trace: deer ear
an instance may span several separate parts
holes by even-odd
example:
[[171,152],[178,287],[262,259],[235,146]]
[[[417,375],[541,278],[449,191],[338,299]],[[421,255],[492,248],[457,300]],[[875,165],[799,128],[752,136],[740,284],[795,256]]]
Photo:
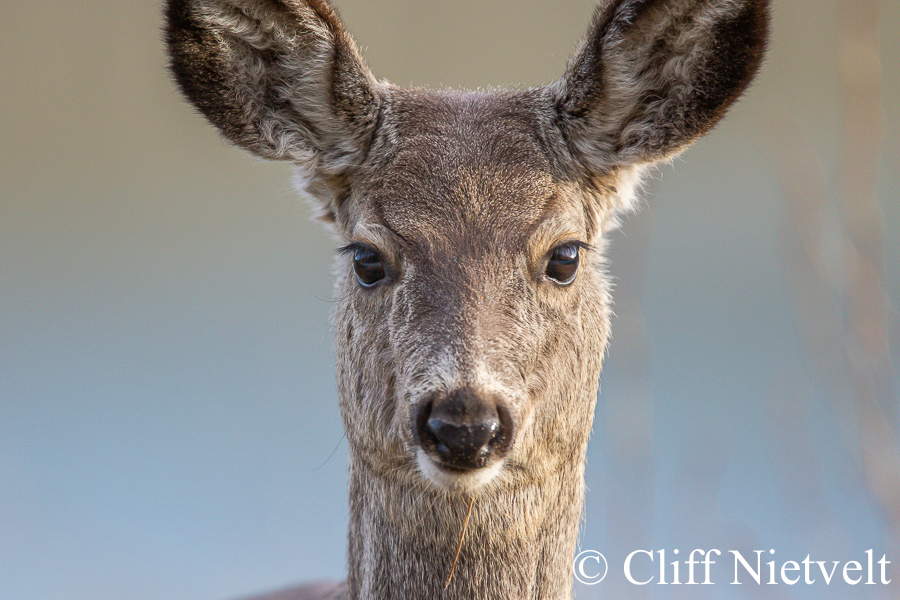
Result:
[[[299,166],[309,189],[321,197],[339,195],[334,189],[327,195],[324,188],[334,188],[345,173],[363,159],[376,126],[380,102],[378,86],[332,7],[324,0],[168,0],[166,35],[174,77],[187,98],[233,143],[263,158],[289,161]],[[324,197],[323,217],[333,219],[335,207]]]
[[593,175],[600,175],[622,167],[644,165],[672,157],[712,128],[749,84],[759,68],[765,50],[768,27],[768,0],[609,0],[597,8],[591,30],[556,88],[560,123],[573,151]]

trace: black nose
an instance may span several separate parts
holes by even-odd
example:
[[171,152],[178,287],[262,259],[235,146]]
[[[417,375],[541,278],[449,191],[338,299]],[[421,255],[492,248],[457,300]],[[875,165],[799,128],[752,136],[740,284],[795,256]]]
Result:
[[508,448],[511,426],[508,410],[478,394],[470,388],[461,388],[448,395],[435,396],[421,407],[417,416],[416,427],[420,445],[428,452],[435,454],[442,466],[460,470],[471,470],[484,467],[492,456],[502,456]]

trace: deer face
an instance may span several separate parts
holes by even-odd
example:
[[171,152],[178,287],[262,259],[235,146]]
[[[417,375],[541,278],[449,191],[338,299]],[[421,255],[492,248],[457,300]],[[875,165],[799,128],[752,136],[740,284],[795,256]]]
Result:
[[[590,428],[597,380],[606,342],[608,303],[601,266],[599,214],[603,208],[575,187],[548,148],[560,133],[542,129],[540,95],[420,94],[395,98],[360,180],[340,209],[347,215],[342,235],[349,242],[339,260],[338,357],[343,415],[351,445],[365,448],[365,460],[380,471],[421,479],[449,489],[470,489],[494,480],[521,477],[530,469],[565,459]],[[569,442],[549,449],[534,424]],[[394,113],[405,115],[404,121],[391,121]]]
[[353,461],[397,483],[434,485],[450,491],[529,484],[565,470],[582,469],[602,357],[608,336],[609,299],[602,265],[603,233],[631,203],[633,188],[647,166],[675,155],[711,128],[748,85],[762,60],[767,30],[767,0],[604,0],[597,9],[590,31],[562,79],[548,86],[520,92],[463,93],[400,89],[373,78],[330,4],[324,0],[169,0],[167,36],[175,75],[184,93],[229,140],[261,157],[294,163],[320,214],[346,246],[338,261],[337,353],[339,397]]

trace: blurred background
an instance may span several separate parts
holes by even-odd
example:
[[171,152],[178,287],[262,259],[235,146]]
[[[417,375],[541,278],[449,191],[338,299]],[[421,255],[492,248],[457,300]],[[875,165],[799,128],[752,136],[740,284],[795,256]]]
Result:
[[[0,113],[0,599],[221,600],[308,579],[342,577],[345,570],[346,450],[336,404],[330,324],[332,242],[291,189],[286,165],[261,163],[228,146],[177,94],[166,72],[159,3],[100,0],[86,5],[36,0],[3,4]],[[895,0],[776,0],[772,47],[759,80],[719,127],[649,183],[642,209],[614,236],[611,260],[617,310],[587,466],[588,492],[581,546],[603,552],[614,565],[635,549],[776,550],[776,560],[863,560],[866,549],[889,556],[892,586],[630,586],[617,570],[596,588],[576,586],[577,598],[900,598],[900,481],[897,349],[900,343],[900,4]],[[539,84],[557,78],[591,15],[594,0],[458,0],[454,2],[342,0],[337,4],[377,75],[400,84],[465,87]]]

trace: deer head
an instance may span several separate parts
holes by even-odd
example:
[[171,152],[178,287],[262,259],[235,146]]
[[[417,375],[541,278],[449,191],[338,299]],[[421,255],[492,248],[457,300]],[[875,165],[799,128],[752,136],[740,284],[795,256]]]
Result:
[[588,34],[560,80],[539,88],[501,92],[466,92],[401,88],[373,78],[333,8],[324,0],[170,0],[167,34],[175,76],[185,94],[228,140],[260,157],[291,162],[320,216],[344,245],[337,258],[337,377],[342,414],[354,471],[364,470],[392,487],[486,496],[510,493],[552,481],[579,482],[609,330],[610,298],[604,260],[605,235],[634,203],[635,190],[649,165],[672,158],[713,127],[747,86],[760,65],[766,40],[768,0],[606,0],[598,7]]

